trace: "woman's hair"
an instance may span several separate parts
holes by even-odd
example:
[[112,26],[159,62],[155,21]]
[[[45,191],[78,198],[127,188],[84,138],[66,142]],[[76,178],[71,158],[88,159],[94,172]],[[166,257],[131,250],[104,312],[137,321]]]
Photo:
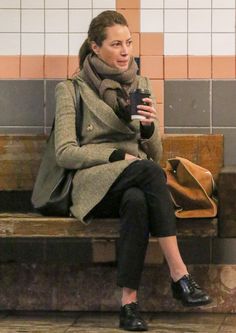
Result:
[[93,18],[90,24],[88,32],[88,37],[84,42],[81,47],[79,51],[79,56],[80,60],[79,62],[80,70],[81,68],[82,70],[84,61],[87,55],[92,52],[91,49],[90,45],[93,40],[98,46],[101,46],[103,42],[106,38],[107,37],[106,32],[106,28],[109,27],[116,25],[114,24],[118,24],[129,27],[127,21],[123,15],[118,12],[110,10],[108,10],[101,13],[97,16]]

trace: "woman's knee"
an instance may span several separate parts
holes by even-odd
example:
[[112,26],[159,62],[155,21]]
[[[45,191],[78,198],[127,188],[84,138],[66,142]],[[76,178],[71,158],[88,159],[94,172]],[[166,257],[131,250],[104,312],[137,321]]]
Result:
[[148,175],[146,176],[154,176],[158,178],[163,179],[165,182],[166,180],[166,175],[163,169],[160,165],[153,161],[149,160],[141,160],[140,163],[140,167],[142,167],[144,172]]
[[131,187],[124,192],[121,203],[123,205],[128,206],[129,209],[136,210],[140,210],[138,209],[143,208],[145,209],[147,207],[146,200],[145,196],[142,190],[136,187]]

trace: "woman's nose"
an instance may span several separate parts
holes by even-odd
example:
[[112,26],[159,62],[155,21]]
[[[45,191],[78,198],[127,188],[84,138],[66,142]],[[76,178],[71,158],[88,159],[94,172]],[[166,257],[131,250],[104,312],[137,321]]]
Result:
[[122,44],[122,50],[121,51],[122,55],[127,55],[128,53],[128,48],[126,44]]

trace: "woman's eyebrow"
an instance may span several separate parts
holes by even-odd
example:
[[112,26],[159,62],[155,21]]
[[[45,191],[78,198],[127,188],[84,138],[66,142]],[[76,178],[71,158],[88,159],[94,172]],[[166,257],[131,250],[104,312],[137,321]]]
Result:
[[[113,42],[122,42],[122,40],[116,39],[114,40],[111,41]],[[132,37],[129,37],[129,38],[125,40],[128,41],[132,40]]]

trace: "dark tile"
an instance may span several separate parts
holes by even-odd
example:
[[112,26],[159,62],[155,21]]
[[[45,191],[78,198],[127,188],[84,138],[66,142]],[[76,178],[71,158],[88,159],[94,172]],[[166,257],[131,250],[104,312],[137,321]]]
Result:
[[235,141],[236,143],[236,127],[234,128],[213,128],[213,134],[220,133],[224,135],[224,165],[231,165],[236,164]]
[[19,191],[0,191],[0,201],[1,203],[0,208],[0,212],[28,212],[33,211],[32,205],[31,202],[31,191],[21,191],[19,196]]
[[195,238],[191,237],[191,239],[179,239],[179,246],[181,254],[185,263],[188,264],[207,264],[211,263],[211,238],[202,238],[202,239],[198,237]]
[[55,101],[55,88],[58,83],[62,81],[60,80],[46,80],[46,126],[49,127],[51,126],[54,118],[55,110],[56,106]]
[[32,239],[28,238],[22,239],[12,238],[0,238],[0,262],[2,263],[6,262],[27,263],[43,262],[44,246],[44,239]]
[[83,263],[92,263],[93,259],[92,244],[91,240],[85,238],[81,239],[73,238],[69,238],[67,239],[63,238],[57,239],[53,238],[51,239],[46,239],[45,252],[45,262],[74,264]]
[[213,264],[236,264],[236,238],[216,238],[213,240],[212,247],[212,258]]
[[164,123],[165,127],[210,127],[210,86],[209,81],[180,81],[165,81],[165,100],[164,104],[165,108],[164,113]]
[[210,134],[210,128],[208,127],[204,128],[200,127],[191,128],[187,127],[176,127],[178,128],[172,127],[165,127],[165,130],[164,130],[166,134]]
[[136,57],[134,58],[138,67],[137,75],[138,74],[140,74],[140,57]]
[[232,81],[213,81],[212,86],[212,108],[213,126],[217,127],[222,126],[220,127],[228,126],[233,127],[231,126],[236,126],[236,114],[235,110],[236,100],[236,80]]
[[1,126],[44,126],[44,95],[43,80],[0,80],[0,105],[1,103],[0,122]]

